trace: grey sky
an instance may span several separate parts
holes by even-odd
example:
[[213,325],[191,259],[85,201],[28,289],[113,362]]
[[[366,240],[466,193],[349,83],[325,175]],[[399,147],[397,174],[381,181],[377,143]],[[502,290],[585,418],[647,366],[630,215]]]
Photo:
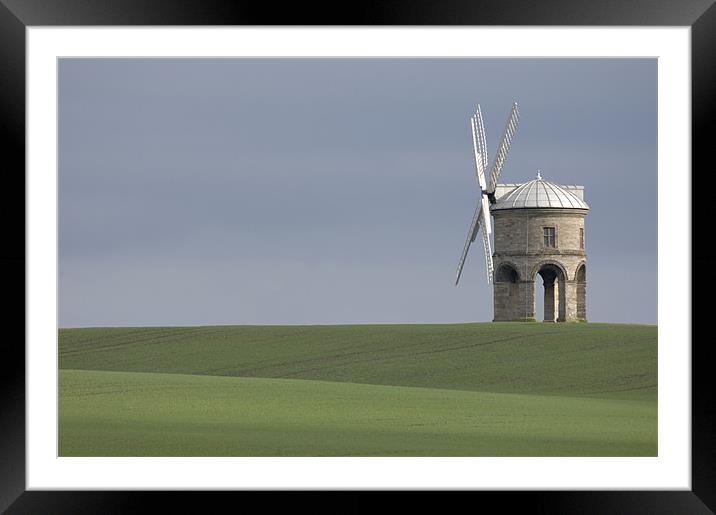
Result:
[[60,326],[327,323],[417,323],[487,321],[492,317],[492,291],[486,282],[481,247],[472,247],[459,287],[453,287],[455,270],[477,198],[468,119],[478,101],[482,106],[490,155],[494,152],[513,98],[520,103],[521,122],[500,182],[523,182],[533,178],[538,167],[547,181],[583,185],[591,209],[585,225],[588,262],[588,316],[591,321],[657,323],[657,60],[453,59],[142,59],[62,59],[59,68],[59,310]]

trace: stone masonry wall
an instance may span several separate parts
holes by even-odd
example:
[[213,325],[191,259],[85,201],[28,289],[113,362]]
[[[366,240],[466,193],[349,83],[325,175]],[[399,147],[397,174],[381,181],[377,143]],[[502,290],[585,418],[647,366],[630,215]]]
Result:
[[[578,311],[577,296],[581,293],[584,299],[586,283],[576,284],[577,267],[586,262],[585,250],[580,248],[580,228],[584,229],[586,210],[568,209],[523,209],[497,210],[492,212],[494,223],[494,251],[493,258],[496,275],[503,264],[513,267],[519,276],[516,283],[494,282],[494,320],[524,320],[541,319],[542,314],[535,314],[535,277],[542,265],[551,264],[562,271],[557,291],[565,290],[561,296],[565,305],[560,311],[564,314],[558,321],[586,320],[586,308],[583,300]],[[556,248],[544,247],[543,227],[556,227]]]

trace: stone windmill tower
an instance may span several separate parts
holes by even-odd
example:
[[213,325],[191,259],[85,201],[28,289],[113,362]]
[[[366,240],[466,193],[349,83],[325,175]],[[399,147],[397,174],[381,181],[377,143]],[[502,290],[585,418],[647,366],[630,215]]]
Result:
[[[529,321],[537,319],[535,311],[536,302],[535,279],[540,276],[544,289],[544,322],[586,321],[586,263],[584,222],[589,208],[583,199],[584,187],[559,185],[545,181],[538,171],[536,179],[520,184],[498,184],[498,179],[519,122],[518,106],[514,103],[487,182],[487,151],[480,105],[471,119],[471,126],[477,178],[481,193],[457,271],[456,285],[459,280],[468,250],[481,228],[487,269],[487,279],[494,287],[494,321]],[[494,254],[490,239],[494,231]]]

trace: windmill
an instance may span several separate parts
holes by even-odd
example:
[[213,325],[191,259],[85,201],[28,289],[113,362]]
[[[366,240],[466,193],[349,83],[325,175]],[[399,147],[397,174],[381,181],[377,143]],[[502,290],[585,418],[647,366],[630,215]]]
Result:
[[519,116],[518,104],[514,101],[488,177],[489,184],[486,179],[486,173],[489,165],[487,148],[484,127],[480,105],[478,104],[476,111],[470,118],[476,172],[476,176],[480,189],[480,195],[458,266],[455,285],[458,284],[465,260],[471,244],[476,238],[481,227],[487,274],[487,280],[490,285],[493,280],[493,266],[490,236],[492,232],[492,227],[490,213],[490,205],[496,203],[495,194],[497,182],[518,126]]

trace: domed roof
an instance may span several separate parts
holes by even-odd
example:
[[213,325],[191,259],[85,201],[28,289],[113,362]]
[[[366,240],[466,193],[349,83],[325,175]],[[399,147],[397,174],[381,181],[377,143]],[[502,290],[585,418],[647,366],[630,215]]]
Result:
[[573,193],[561,186],[546,181],[538,174],[537,178],[526,183],[517,186],[513,189],[497,199],[497,201],[490,210],[529,208],[585,209],[589,209],[588,205],[581,199]]

